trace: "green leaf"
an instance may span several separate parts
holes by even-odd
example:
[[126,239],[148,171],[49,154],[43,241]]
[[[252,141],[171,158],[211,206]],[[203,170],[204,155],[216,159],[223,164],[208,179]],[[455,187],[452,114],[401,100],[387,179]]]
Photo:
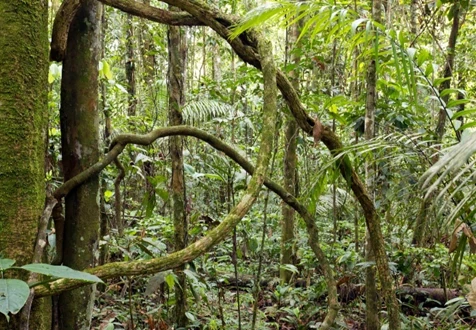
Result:
[[365,18],[361,18],[352,22],[351,26],[351,30],[353,34],[355,34],[357,30],[358,27],[364,22],[368,21],[369,20]]
[[409,58],[413,60],[417,51],[415,48],[409,48],[407,49],[407,53],[409,57]]
[[195,316],[189,312],[186,312],[185,314],[188,319],[193,322],[197,321],[196,320]]
[[8,321],[9,317],[8,313],[14,314],[18,313],[23,306],[26,302],[29,295],[30,291],[29,287],[27,283],[23,281],[15,279],[0,279],[0,313],[4,314]]
[[464,117],[470,115],[474,115],[472,114],[476,113],[476,109],[466,109],[468,110],[459,111],[455,113],[451,119],[454,119],[458,117]]
[[102,280],[96,276],[88,273],[75,270],[65,266],[58,266],[46,264],[38,263],[36,264],[31,264],[25,265],[20,268],[33,272],[49,276],[71,279],[75,279],[93,283],[102,283]]
[[283,264],[285,265],[281,265],[280,268],[291,272],[295,274],[299,273],[299,271],[295,265],[289,264]]
[[175,279],[175,274],[171,272],[170,273],[166,275],[165,280],[170,290],[171,289],[174,287]]
[[109,190],[106,190],[104,193],[104,198],[107,203],[113,195],[113,192]]
[[471,101],[467,99],[458,99],[456,100],[450,100],[447,104],[447,108],[451,108],[459,105],[468,103]]
[[9,259],[0,259],[0,271],[4,271],[4,270],[8,269],[15,264],[15,260]]
[[462,90],[454,88],[449,88],[444,90],[440,93],[440,97],[443,97],[452,93],[458,93],[462,92]]
[[114,324],[111,322],[107,323],[109,324],[103,329],[106,330],[114,330]]
[[110,65],[105,61],[103,61],[103,70],[102,70],[105,77],[109,80],[113,79],[112,78],[112,73],[110,69]]
[[373,261],[369,261],[367,262],[362,262],[355,265],[358,267],[362,267],[360,268],[365,269],[369,267],[375,266],[375,262]]
[[438,78],[433,81],[433,83],[434,87],[438,87],[439,85],[445,81],[452,79],[450,78],[452,77],[447,77],[445,78]]
[[464,130],[468,128],[476,127],[476,121],[474,121],[472,122],[467,123],[459,128],[461,129],[459,130]]
[[157,291],[160,287],[160,285],[166,281],[166,276],[171,273],[173,272],[169,270],[158,273],[150,278],[145,291],[145,295],[149,295]]

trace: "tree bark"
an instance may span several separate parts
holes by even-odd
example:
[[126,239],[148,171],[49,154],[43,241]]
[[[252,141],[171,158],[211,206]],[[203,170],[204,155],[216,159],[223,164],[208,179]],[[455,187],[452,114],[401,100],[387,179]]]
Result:
[[[376,90],[377,74],[376,69],[378,58],[378,54],[372,53],[367,72],[367,90],[366,101],[365,124],[365,136],[366,140],[372,140],[375,136],[375,113],[377,92]],[[379,313],[381,305],[377,289],[376,276],[376,268],[370,265],[366,270],[365,289],[366,287],[366,329],[371,330],[379,330],[380,326]],[[366,184],[369,190],[369,195],[374,196],[374,165],[372,160],[366,160],[365,166],[366,178]],[[375,261],[373,249],[374,243],[370,234],[367,230],[366,239],[366,245],[365,258],[367,262],[371,262]],[[381,13],[382,0],[372,0],[372,18],[377,22],[382,24]],[[374,30],[374,43],[378,43],[378,31]],[[370,47],[374,48],[372,43]],[[374,198],[371,199],[374,203]]]
[[[99,138],[98,89],[98,64],[100,53],[100,6],[96,0],[84,0],[72,21],[69,33],[66,54],[63,65],[60,118],[61,122],[63,164],[65,182],[99,160]],[[65,205],[65,220],[63,264],[72,268],[80,270],[94,266],[99,232],[100,215],[98,202],[99,184],[98,176],[96,174],[66,196]],[[64,293],[59,297],[60,329],[90,329],[91,314],[94,300],[94,286],[89,286]]]
[[[282,283],[289,283],[292,276],[292,272],[282,267],[287,264],[294,264],[295,256],[295,252],[293,247],[294,239],[294,225],[295,220],[294,209],[283,203],[282,209],[281,230],[281,242],[280,279]],[[288,118],[286,124],[284,160],[284,188],[292,195],[296,195],[296,188],[297,144],[298,128],[294,118]],[[288,32],[287,49],[295,47],[300,33],[299,22],[291,26]],[[296,69],[290,72],[290,76],[291,82],[296,90],[299,90],[299,75],[297,71],[300,56],[295,52],[290,56],[292,63],[296,65]]]
[[[186,52],[186,41],[184,32],[180,27],[168,26],[168,83],[169,105],[169,122],[171,126],[181,125],[183,123],[181,109],[185,100],[184,96]],[[179,251],[183,249],[187,246],[188,236],[188,221],[186,211],[186,195],[184,177],[183,150],[183,139],[180,135],[169,138],[169,145],[172,163],[171,197],[174,228],[174,233],[175,251]],[[186,328],[187,324],[187,319],[186,315],[187,307],[187,287],[186,276],[183,271],[184,264],[175,270],[177,278],[174,289],[176,302],[175,305],[175,323],[177,328]]]
[[128,116],[135,116],[136,114],[137,103],[136,88],[136,65],[134,47],[134,37],[133,16],[127,13],[126,20],[126,56],[125,69],[127,81],[128,101],[128,110],[127,112]]
[[[3,30],[0,34],[0,183],[0,253],[1,257],[15,259],[17,267],[32,262],[39,221],[45,202],[44,165],[47,121],[48,65],[48,2],[44,0],[26,0],[21,2],[0,1],[0,26]],[[49,313],[51,299],[44,299],[36,302],[31,315],[30,325],[32,329],[49,329],[51,320]],[[0,329],[19,328],[18,319],[14,317],[9,326],[2,314],[0,318]],[[27,280],[27,275],[21,278]],[[16,272],[14,276],[21,276]]]
[[[460,6],[459,2],[456,2],[451,9],[453,12],[453,20],[448,45],[445,65],[444,68],[444,78],[451,78],[453,74],[454,61],[455,57],[455,50],[457,38],[459,30]],[[449,100],[449,94],[441,98],[444,102],[444,106],[440,107],[436,132],[437,141],[441,142],[443,138],[445,130],[446,117],[448,116],[446,106]],[[447,79],[441,83],[439,91],[442,92],[442,91],[451,87],[451,79]],[[434,159],[435,163],[438,159]]]

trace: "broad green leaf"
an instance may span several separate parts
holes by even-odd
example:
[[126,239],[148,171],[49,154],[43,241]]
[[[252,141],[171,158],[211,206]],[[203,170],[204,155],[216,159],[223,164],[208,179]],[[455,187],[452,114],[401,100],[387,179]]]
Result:
[[113,195],[113,192],[109,190],[106,190],[104,193],[104,198],[107,203]]
[[38,263],[36,264],[30,264],[22,266],[21,268],[29,271],[49,276],[57,277],[62,278],[82,280],[82,281],[96,283],[100,283],[103,281],[96,276],[91,274],[75,270],[65,266],[58,266],[46,264]]
[[163,201],[168,201],[169,197],[169,194],[167,190],[160,188],[156,188],[155,190],[156,192]]
[[103,329],[106,330],[114,330],[114,324],[111,322],[107,323],[109,324]]
[[291,272],[295,274],[299,273],[299,272],[298,268],[294,265],[290,264],[284,264],[286,265],[281,265],[280,268]]
[[173,272],[169,270],[158,273],[150,278],[145,291],[145,295],[149,295],[157,291],[160,287],[160,285],[166,281],[166,276]]
[[0,271],[3,271],[9,268],[15,264],[15,260],[9,259],[0,259]]
[[431,55],[426,49],[422,48],[420,48],[417,57],[417,62],[418,66],[422,66],[424,62],[431,58]]
[[185,314],[188,319],[193,322],[197,321],[196,320],[195,316],[189,312],[186,312]]
[[15,279],[0,279],[0,313],[4,314],[8,321],[9,317],[8,313],[14,314],[18,313],[23,306],[26,302],[29,295],[30,291],[29,287],[27,283],[23,281]]
[[165,280],[167,284],[169,289],[172,289],[174,287],[175,279],[175,274],[171,272],[170,273],[166,275]]
[[113,79],[112,78],[112,73],[110,69],[110,65],[105,61],[103,61],[103,69],[102,71],[105,77],[109,80]]
[[198,278],[197,278],[195,273],[190,270],[186,269],[185,268],[184,273],[190,280],[197,282],[195,281],[198,281]]

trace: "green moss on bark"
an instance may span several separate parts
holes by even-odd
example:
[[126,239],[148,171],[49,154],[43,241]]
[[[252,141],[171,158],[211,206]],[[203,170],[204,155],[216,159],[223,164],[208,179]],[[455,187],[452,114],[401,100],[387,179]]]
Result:
[[[47,2],[43,0],[25,0],[20,3],[8,1],[0,1],[0,27],[3,31],[0,35],[0,82],[0,256],[16,259],[18,266],[31,262],[38,224],[45,198],[44,175],[44,154],[45,132],[47,120],[47,83],[48,67]],[[44,329],[49,327],[49,317],[38,323],[34,316],[32,323],[36,329]],[[0,315],[0,329],[6,326]]]

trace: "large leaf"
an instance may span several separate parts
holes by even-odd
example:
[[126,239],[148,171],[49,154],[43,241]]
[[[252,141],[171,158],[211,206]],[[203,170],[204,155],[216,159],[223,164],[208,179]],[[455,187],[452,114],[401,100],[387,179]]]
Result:
[[22,266],[21,268],[29,271],[45,275],[57,277],[62,278],[82,280],[82,281],[95,283],[102,282],[102,280],[96,276],[91,274],[75,270],[65,266],[57,266],[46,264],[36,263],[38,264],[31,264]]
[[[422,186],[427,189],[426,199],[427,199],[442,181],[448,176],[457,174],[466,163],[471,156],[476,152],[476,133],[473,132],[464,136],[460,143],[452,147],[445,150],[446,154],[436,163],[429,169],[425,172],[421,178]],[[437,180],[432,180],[437,177]],[[441,171],[441,174],[438,176]]]
[[171,273],[173,273],[169,270],[158,273],[150,278],[145,291],[145,295],[149,295],[157,291],[160,287],[160,285],[166,281],[166,277]]
[[14,265],[15,261],[16,260],[8,259],[0,259],[0,271],[3,271],[10,268]]
[[23,281],[15,279],[0,279],[0,313],[4,314],[8,320],[9,318],[8,313],[15,314],[23,307],[26,302],[29,295],[30,291],[29,287],[27,283]]

